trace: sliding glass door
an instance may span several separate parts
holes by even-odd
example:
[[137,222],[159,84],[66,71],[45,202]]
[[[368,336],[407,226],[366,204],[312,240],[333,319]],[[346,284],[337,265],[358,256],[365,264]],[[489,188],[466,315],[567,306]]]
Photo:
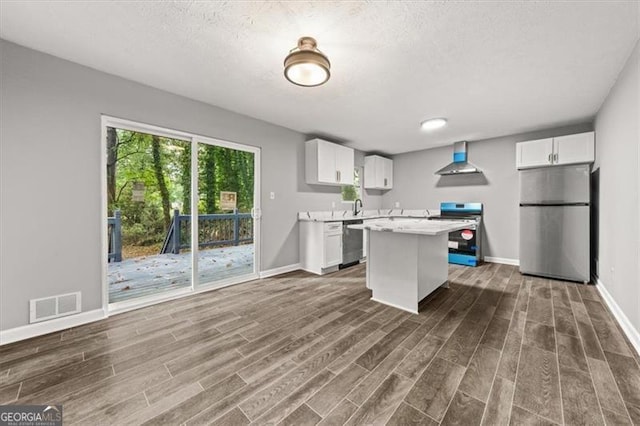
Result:
[[107,169],[108,263],[107,273],[109,304],[163,293],[172,290],[191,287],[191,252],[179,251],[190,238],[190,229],[175,221],[175,212],[179,210],[184,194],[188,194],[190,183],[188,176],[192,161],[186,153],[192,142],[113,127],[107,127]]
[[198,143],[198,228],[199,250],[197,267],[199,285],[207,285],[227,282],[238,277],[250,275],[256,273],[255,264],[254,223],[252,215],[254,211],[255,183],[255,153],[237,146],[223,146],[212,141]]
[[103,137],[105,148],[104,165],[105,233],[103,248],[105,252],[104,296],[109,309],[118,310],[169,298],[201,289],[224,286],[258,277],[259,198],[258,191],[259,149],[242,145],[111,118],[103,117]]

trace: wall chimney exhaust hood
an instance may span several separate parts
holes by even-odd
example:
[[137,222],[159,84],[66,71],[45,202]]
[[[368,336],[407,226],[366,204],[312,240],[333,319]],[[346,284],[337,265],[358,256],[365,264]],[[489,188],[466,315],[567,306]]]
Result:
[[435,174],[443,176],[449,175],[464,174],[483,173],[474,165],[467,161],[467,152],[466,141],[456,142],[454,145],[453,162],[439,170]]

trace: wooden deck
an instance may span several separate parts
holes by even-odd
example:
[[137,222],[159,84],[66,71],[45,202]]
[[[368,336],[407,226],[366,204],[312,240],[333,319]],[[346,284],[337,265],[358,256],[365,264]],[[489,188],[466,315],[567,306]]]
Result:
[[[163,254],[127,259],[121,262],[109,263],[108,268],[109,298],[110,303],[118,302],[151,295],[175,289],[189,287],[191,275],[191,252],[177,254]],[[205,283],[223,280],[232,277],[253,273],[254,244],[245,245],[207,249],[199,252],[198,274],[200,283]]]

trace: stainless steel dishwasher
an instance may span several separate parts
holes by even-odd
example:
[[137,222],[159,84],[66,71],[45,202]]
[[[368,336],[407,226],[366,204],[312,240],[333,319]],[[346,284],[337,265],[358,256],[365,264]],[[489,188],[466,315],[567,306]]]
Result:
[[363,231],[361,230],[349,229],[347,225],[362,224],[364,220],[358,219],[360,220],[347,220],[343,221],[342,246],[342,263],[338,266],[341,269],[357,264],[363,256]]

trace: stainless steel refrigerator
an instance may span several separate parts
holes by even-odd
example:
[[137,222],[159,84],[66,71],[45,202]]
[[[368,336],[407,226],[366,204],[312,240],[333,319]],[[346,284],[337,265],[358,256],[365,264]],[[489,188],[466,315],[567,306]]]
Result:
[[590,282],[590,164],[550,167],[522,170],[520,176],[520,273],[584,282]]

